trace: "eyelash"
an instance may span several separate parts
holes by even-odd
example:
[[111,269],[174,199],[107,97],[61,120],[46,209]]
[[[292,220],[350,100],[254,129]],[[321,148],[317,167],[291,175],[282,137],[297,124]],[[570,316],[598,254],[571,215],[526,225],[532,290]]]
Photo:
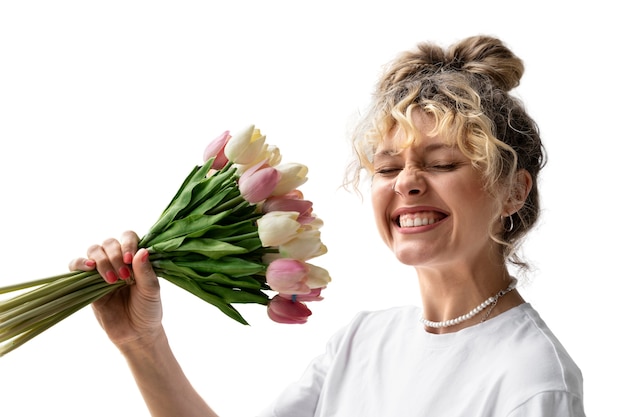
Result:
[[440,164],[432,165],[429,167],[436,170],[445,171],[451,171],[457,168],[461,164],[457,163],[450,163],[446,164]]
[[383,168],[375,170],[375,174],[380,175],[388,175],[393,173],[398,172],[402,170],[401,168]]
[[[440,164],[436,164],[428,165],[422,168],[423,170],[427,171],[432,170],[440,172],[447,172],[452,171],[458,168],[462,164],[454,162],[452,163]],[[380,168],[375,170],[375,174],[384,176],[392,174],[403,170],[403,168]]]

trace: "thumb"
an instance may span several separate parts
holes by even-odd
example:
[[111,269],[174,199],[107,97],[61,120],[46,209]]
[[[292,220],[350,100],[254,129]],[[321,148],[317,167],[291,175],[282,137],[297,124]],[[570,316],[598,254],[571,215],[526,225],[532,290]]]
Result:
[[132,263],[132,269],[136,285],[142,289],[147,289],[151,288],[158,289],[159,285],[158,279],[149,259],[149,252],[144,248],[140,248],[134,256]]

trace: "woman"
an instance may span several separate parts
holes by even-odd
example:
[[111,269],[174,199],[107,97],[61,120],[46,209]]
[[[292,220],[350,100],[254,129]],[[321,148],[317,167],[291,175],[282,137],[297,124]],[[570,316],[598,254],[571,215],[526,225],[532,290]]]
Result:
[[[402,307],[360,314],[330,340],[326,353],[314,360],[299,381],[287,389],[262,416],[583,416],[582,377],[579,369],[537,313],[520,295],[506,265],[526,266],[515,252],[522,238],[536,222],[539,211],[537,176],[545,161],[538,129],[519,101],[509,94],[523,75],[523,62],[497,39],[478,35],[461,41],[446,50],[431,44],[420,44],[416,50],[402,54],[387,67],[375,91],[372,106],[355,131],[356,160],[353,171],[355,184],[364,168],[370,175],[375,220],[382,238],[400,261],[416,268],[423,307]],[[88,250],[88,259],[77,259],[70,264],[73,269],[96,269],[111,282],[134,275],[136,283],[94,304],[95,312],[106,332],[126,358],[153,416],[215,416],[191,386],[169,347],[161,322],[160,287],[144,250],[137,250],[137,235],[129,231],[119,240],[111,239]]]

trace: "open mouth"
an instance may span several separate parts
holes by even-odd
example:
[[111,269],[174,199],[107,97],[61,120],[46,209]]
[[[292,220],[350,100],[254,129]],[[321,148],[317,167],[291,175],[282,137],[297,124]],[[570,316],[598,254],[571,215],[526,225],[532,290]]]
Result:
[[434,211],[426,211],[428,212],[408,213],[402,214],[396,218],[395,223],[401,228],[405,228],[425,226],[434,224],[444,219],[447,215],[443,213]]

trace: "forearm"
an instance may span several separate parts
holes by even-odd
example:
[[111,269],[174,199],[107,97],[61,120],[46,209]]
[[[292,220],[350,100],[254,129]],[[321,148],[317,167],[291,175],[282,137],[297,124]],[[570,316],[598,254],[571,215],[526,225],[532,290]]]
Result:
[[182,370],[170,347],[165,333],[161,331],[155,336],[153,344],[137,343],[120,348],[127,361],[146,404],[153,417],[168,417],[175,416],[198,417],[218,417],[194,389]]

